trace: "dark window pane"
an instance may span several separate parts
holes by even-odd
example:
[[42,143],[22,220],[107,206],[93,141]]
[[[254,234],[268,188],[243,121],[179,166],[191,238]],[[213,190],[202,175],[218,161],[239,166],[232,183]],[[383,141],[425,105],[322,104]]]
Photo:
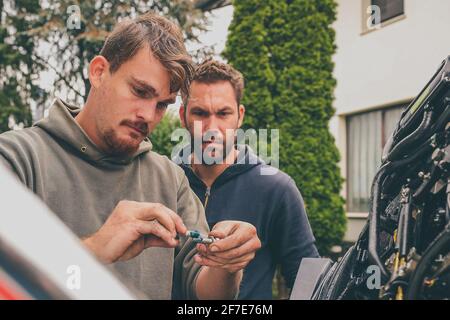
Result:
[[390,19],[398,16],[404,13],[404,0],[372,0],[371,3],[372,5],[376,5],[380,7],[381,13],[381,22],[384,22]]

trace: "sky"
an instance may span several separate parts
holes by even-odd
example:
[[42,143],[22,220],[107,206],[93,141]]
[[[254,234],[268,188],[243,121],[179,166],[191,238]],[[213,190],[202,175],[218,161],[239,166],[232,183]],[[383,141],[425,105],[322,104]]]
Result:
[[[209,14],[210,22],[211,22],[208,28],[208,31],[202,34],[199,38],[202,46],[209,46],[214,45],[216,50],[216,58],[220,59],[219,55],[223,50],[225,46],[228,28],[232,20],[233,8],[231,5],[215,10]],[[189,45],[187,50],[193,50],[198,49],[199,46]]]

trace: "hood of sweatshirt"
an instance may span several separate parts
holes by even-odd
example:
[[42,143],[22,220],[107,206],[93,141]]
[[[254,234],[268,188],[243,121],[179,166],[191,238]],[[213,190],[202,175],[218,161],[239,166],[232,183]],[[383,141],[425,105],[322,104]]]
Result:
[[[249,146],[245,145],[238,145],[237,149],[239,152],[235,162],[224,170],[216,179],[213,184],[215,188],[240,175],[247,171],[265,164],[263,160],[256,156]],[[191,147],[187,144],[180,152],[177,157],[172,160],[181,166],[184,170],[189,179],[189,182],[199,186],[206,187],[202,180],[196,175],[190,164],[190,156],[185,156],[190,154]]]
[[64,102],[57,98],[49,110],[49,115],[45,118],[37,122],[34,126],[41,128],[54,138],[60,141],[70,148],[75,153],[80,157],[89,161],[101,164],[120,164],[125,165],[131,163],[135,158],[143,153],[150,151],[152,147],[151,141],[147,138],[142,141],[137,151],[130,155],[121,157],[109,155],[100,150],[92,141],[85,132],[75,120],[75,116],[82,110],[77,107]]

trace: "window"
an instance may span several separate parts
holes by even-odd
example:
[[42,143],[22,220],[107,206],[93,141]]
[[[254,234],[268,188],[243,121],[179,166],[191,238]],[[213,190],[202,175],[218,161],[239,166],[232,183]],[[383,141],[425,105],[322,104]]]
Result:
[[[404,0],[361,0],[362,18],[362,35],[366,34],[372,31],[377,30],[391,24],[402,20],[406,17],[405,14],[405,5]],[[376,6],[380,9],[378,10],[372,7]]]
[[382,23],[388,20],[401,15],[404,13],[404,0],[372,0],[370,4],[380,7],[381,19],[381,23]]
[[402,112],[407,105],[402,105],[394,107],[348,116],[346,120],[347,128],[347,212],[368,212],[370,193],[372,181],[381,163],[382,151],[384,145],[394,129],[400,117]]

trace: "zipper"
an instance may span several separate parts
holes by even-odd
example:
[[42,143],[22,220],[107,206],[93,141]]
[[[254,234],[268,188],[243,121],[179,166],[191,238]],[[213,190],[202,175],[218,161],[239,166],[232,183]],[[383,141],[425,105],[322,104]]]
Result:
[[[212,186],[208,187],[206,187],[205,196],[205,200],[203,204],[204,206],[205,214],[208,202],[211,192],[211,188]],[[206,185],[198,176],[190,166],[189,168],[193,174],[202,184],[206,186]],[[213,183],[214,185],[214,182]]]
[[209,197],[210,195],[210,189],[212,188],[208,187],[207,188],[205,194],[205,196],[204,207],[206,213],[206,209],[208,202]]

